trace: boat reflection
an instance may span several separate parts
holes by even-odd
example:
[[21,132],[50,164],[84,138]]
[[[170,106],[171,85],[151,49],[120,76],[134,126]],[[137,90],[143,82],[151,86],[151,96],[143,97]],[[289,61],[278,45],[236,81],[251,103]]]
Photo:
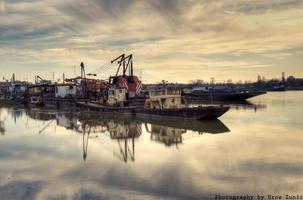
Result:
[[[134,162],[135,160],[135,138],[139,138],[142,133],[141,125],[142,124],[137,121],[133,121],[113,120],[109,120],[107,123],[108,130],[110,134],[111,139],[116,140],[118,144],[120,152],[118,153],[114,151],[114,156],[123,161],[126,162],[129,160]],[[124,141],[124,146],[120,143],[123,143]],[[130,149],[129,144],[130,142],[131,147]]]
[[189,106],[208,105],[208,104],[213,105],[211,104],[220,105],[224,105],[229,106],[237,110],[253,110],[256,112],[259,110],[267,109],[265,104],[257,103],[255,103],[250,100],[236,101],[212,101],[212,102],[196,99],[189,99],[191,98],[183,100],[185,104],[189,105]]
[[[70,117],[61,116],[60,118],[57,118],[57,125],[63,124],[65,125],[64,127],[66,128],[75,130],[78,133],[82,134],[82,142],[83,154],[82,156],[84,161],[86,161],[88,153],[88,151],[89,139],[93,139],[98,138],[98,134],[100,133],[104,133],[106,130],[103,129],[103,124],[97,121],[93,120],[86,120],[79,122],[81,121],[78,122],[76,118]],[[69,119],[70,121],[67,120]]]
[[[205,133],[209,133],[214,134],[231,132],[220,120],[202,121],[185,121],[187,120],[179,121],[174,121],[152,120],[143,121],[146,130],[150,135],[151,140],[163,143],[167,146],[171,146],[175,144],[178,149],[178,144],[181,144],[185,138],[189,139],[190,138],[194,138],[201,135]],[[148,124],[151,124],[149,129]]]
[[56,119],[56,113],[54,112],[49,112],[45,110],[39,109],[27,109],[25,112],[31,119],[43,121],[47,121]]
[[0,121],[0,133],[3,137],[5,135],[5,131],[6,131],[4,123],[1,119]]
[[[43,127],[38,129],[38,134],[46,132],[51,125],[62,127],[73,132],[74,133],[82,135],[83,160],[86,161],[88,156],[88,147],[90,141],[97,138],[102,134],[107,136],[113,141],[117,143],[118,149],[117,151],[113,150],[113,155],[120,160],[124,162],[135,162],[135,147],[136,139],[140,137],[144,132],[150,135],[150,140],[162,143],[167,147],[177,146],[183,143],[184,139],[194,138],[205,133],[215,134],[222,133],[226,133],[230,131],[220,120],[204,121],[194,121],[178,120],[178,121],[142,119],[137,118],[129,119],[122,119],[106,117],[100,117],[93,113],[83,113],[71,112],[67,113],[63,112],[58,112],[53,110],[33,109],[23,111],[30,117],[31,119],[43,121]],[[0,123],[0,131],[4,133],[5,132],[4,123]]]

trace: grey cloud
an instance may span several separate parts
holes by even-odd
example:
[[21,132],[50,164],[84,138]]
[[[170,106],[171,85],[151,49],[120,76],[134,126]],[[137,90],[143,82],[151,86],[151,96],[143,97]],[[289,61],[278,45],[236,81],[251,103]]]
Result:
[[205,1],[205,6],[209,8],[210,8],[211,11],[216,12],[220,12],[229,11],[237,13],[246,14],[258,14],[266,12],[270,10],[281,10],[285,9],[302,7],[303,6],[303,2],[300,0],[288,0],[290,1],[281,0],[259,1],[260,0],[252,1],[242,1],[236,0],[230,1],[232,0],[225,1],[222,3],[212,3],[208,0]]
[[136,2],[132,0],[98,0],[86,1],[76,0],[72,2],[62,6],[60,5],[56,7],[59,11],[63,12],[68,15],[73,16],[74,20],[78,20],[85,23],[95,22],[107,20],[113,20],[119,18],[127,14],[128,9]]
[[94,191],[86,190],[82,189],[84,190],[82,190],[78,192],[74,195],[73,199],[78,200],[110,200],[122,200],[127,198],[124,198],[115,194],[109,195],[103,194],[99,194]]
[[172,0],[151,0],[150,2],[149,0],[149,5],[157,12],[163,16],[167,19],[169,23],[174,22],[175,24],[178,20],[181,24],[183,22],[179,21],[184,13],[184,12],[188,7],[186,1]]

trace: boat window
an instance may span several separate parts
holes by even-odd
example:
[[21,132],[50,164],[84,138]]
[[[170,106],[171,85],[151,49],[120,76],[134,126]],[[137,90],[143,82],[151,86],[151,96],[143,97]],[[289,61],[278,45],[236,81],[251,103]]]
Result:
[[134,83],[135,82],[133,77],[129,77],[128,80],[129,83]]
[[72,84],[70,87],[69,85],[69,89],[72,90],[73,88]]

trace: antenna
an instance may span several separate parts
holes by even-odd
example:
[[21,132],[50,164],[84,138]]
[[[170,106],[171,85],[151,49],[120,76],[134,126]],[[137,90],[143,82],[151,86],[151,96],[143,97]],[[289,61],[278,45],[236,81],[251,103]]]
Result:
[[74,77],[76,77],[76,67],[77,66],[73,65],[74,71]]
[[81,76],[82,78],[86,78],[85,71],[85,67],[83,62],[82,61],[80,65],[81,69]]

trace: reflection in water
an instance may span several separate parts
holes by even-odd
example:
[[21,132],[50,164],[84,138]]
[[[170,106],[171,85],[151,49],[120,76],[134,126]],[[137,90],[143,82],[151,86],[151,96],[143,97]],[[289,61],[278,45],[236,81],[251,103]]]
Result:
[[14,108],[12,109],[10,109],[9,112],[10,115],[16,124],[16,121],[22,117],[23,115],[24,114],[22,109]]
[[179,145],[177,144],[182,143],[182,134],[186,133],[186,130],[177,128],[161,126],[152,124],[151,126],[151,130],[149,131],[147,126],[146,124],[146,129],[151,135],[151,140],[158,141],[163,143],[168,146],[175,144],[177,148],[178,146]]
[[182,143],[184,137],[191,138],[202,135],[204,133],[225,133],[230,131],[220,120],[206,121],[188,121],[184,120],[174,121],[135,119],[117,119],[103,118],[87,113],[72,113],[58,112],[54,110],[28,109],[10,113],[16,121],[24,112],[32,119],[44,121],[46,123],[39,129],[38,133],[41,134],[53,125],[63,127],[67,130],[71,130],[82,135],[83,160],[86,161],[88,154],[89,139],[93,139],[98,138],[98,134],[109,134],[111,140],[116,141],[119,148],[118,152],[114,151],[113,155],[120,160],[125,162],[130,161],[135,162],[135,139],[141,136],[142,132],[142,125],[144,125],[146,132],[150,134],[150,140],[162,143],[166,146],[178,145]]
[[4,136],[5,134],[5,129],[4,122],[0,120],[0,134]]
[[[151,140],[161,142],[168,146],[176,145],[176,147],[183,142],[184,137],[188,138],[195,138],[196,136],[200,136],[204,133],[210,133],[214,134],[219,133],[225,133],[230,131],[220,120],[202,121],[187,121],[185,120],[173,121],[153,120],[143,121],[146,131],[151,134]],[[151,126],[151,128],[148,127],[148,122]],[[189,131],[193,131],[190,134]]]
[[[33,199],[37,200],[52,199],[61,200],[102,199],[214,199],[216,194],[228,195],[239,194],[300,194],[303,190],[302,180],[303,176],[302,130],[303,92],[287,92],[285,93],[272,93],[251,99],[254,104],[266,105],[266,109],[261,109],[255,113],[253,109],[232,109],[220,119],[227,124],[229,129],[220,121],[195,123],[186,121],[164,121],[158,120],[148,121],[137,119],[105,119],[82,113],[63,113],[50,110],[24,110],[0,109],[0,115],[1,127],[5,127],[5,136],[0,137],[0,199]],[[232,133],[222,134],[215,134],[228,132],[230,127]]]
[[[121,120],[117,121],[115,120],[111,120],[107,122],[107,124],[108,130],[110,134],[111,139],[116,140],[118,144],[120,152],[119,150],[120,155],[114,151],[114,155],[121,160],[125,162],[129,160],[131,161],[135,161],[135,138],[139,137],[141,134],[141,124],[136,121],[125,121]],[[131,143],[131,149],[129,146],[130,141]],[[123,143],[124,141],[124,146],[120,143]]]

